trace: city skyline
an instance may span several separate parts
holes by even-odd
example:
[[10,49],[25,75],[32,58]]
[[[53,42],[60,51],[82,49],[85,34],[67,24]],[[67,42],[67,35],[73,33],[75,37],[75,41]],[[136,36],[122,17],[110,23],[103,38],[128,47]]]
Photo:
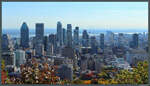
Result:
[[[56,30],[56,22],[60,21],[61,23],[62,21],[62,27],[66,29],[67,25],[68,24],[72,24],[74,30],[74,26],[78,26],[82,29],[95,29],[100,28],[108,30],[121,29],[129,29],[129,28],[138,30],[143,29],[147,30],[148,26],[148,3],[144,2],[114,2],[116,3],[110,2],[101,2],[97,3],[81,2],[52,2],[48,3],[28,2],[3,2],[2,5],[2,15],[3,19],[2,26],[3,29],[14,28],[20,29],[22,22],[26,22],[30,30],[31,29],[35,28],[35,23],[43,23],[45,24],[45,28],[55,28]],[[70,9],[66,7],[71,6]],[[23,10],[28,10],[28,12],[27,12]],[[33,14],[31,12],[34,10]],[[41,13],[43,13],[42,17]],[[8,23],[8,21],[10,22],[12,23]],[[16,10],[16,12],[13,11]],[[20,6],[22,7],[17,7]],[[50,7],[53,6],[52,8]]]
[[[80,30],[80,26],[73,26],[69,22],[66,29],[62,26],[62,22],[57,21],[55,32],[50,33],[46,34],[44,30],[45,24],[40,22],[35,23],[35,30],[34,36],[30,37],[30,32],[28,24],[25,22],[23,22],[20,28],[20,31],[14,30],[15,34],[11,29],[7,31],[12,33],[2,34],[2,72],[1,80],[2,78],[2,84],[40,84],[61,85],[84,84],[127,84],[147,84],[148,82],[148,33],[146,32],[136,33],[136,29],[133,33],[115,33],[110,30],[105,33],[101,33],[100,31],[96,31],[97,33],[92,34],[86,29],[82,31]],[[19,37],[13,37],[12,38],[13,34],[18,35],[19,33]],[[142,75],[139,71],[143,71]],[[92,31],[96,30],[90,29]],[[137,78],[140,80],[138,82]]]

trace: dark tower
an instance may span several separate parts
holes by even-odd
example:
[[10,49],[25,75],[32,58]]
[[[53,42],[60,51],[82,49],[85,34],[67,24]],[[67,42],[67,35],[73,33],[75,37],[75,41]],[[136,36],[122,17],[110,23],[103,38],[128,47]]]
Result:
[[21,32],[20,36],[21,34],[20,46],[23,48],[28,48],[29,46],[29,29],[26,23],[24,21],[21,27]]

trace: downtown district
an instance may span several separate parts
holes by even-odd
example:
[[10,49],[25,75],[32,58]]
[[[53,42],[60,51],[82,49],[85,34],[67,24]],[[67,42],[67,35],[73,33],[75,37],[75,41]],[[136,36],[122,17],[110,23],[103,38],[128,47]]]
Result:
[[[79,31],[79,27],[73,28],[71,24],[67,24],[67,29],[63,28],[62,23],[57,21],[57,29],[56,33],[50,34],[47,36],[44,35],[44,23],[35,23],[35,36],[29,38],[29,29],[25,21],[23,23],[20,30],[20,37],[18,38],[14,37],[13,39],[9,34],[2,34],[2,57],[5,63],[5,68],[8,72],[8,77],[13,77],[12,80],[16,78],[20,78],[25,81],[30,83],[32,81],[28,78],[32,78],[30,74],[32,74],[35,81],[37,83],[41,82],[39,80],[40,76],[39,71],[45,71],[44,79],[47,81],[48,77],[52,77],[52,72],[53,70],[53,75],[57,77],[56,81],[60,80],[65,80],[72,81],[80,78],[80,79],[84,80],[91,79],[91,77],[85,75],[92,74],[97,74],[101,72],[105,68],[110,67],[116,69],[117,71],[125,69],[132,71],[133,66],[134,68],[139,61],[143,61],[148,59],[148,35],[146,32],[129,34],[130,33],[114,33],[111,31],[106,31],[106,33],[99,33],[99,35],[90,35],[87,30],[84,30],[80,36]],[[98,76],[92,76],[92,78],[96,78]],[[46,72],[46,71],[51,70],[51,72]],[[110,73],[111,77],[114,75]],[[25,75],[25,73],[30,73],[28,74]]]

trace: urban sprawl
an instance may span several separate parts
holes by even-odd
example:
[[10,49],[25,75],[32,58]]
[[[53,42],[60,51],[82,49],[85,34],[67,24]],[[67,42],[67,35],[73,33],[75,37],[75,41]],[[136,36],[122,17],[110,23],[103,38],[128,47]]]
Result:
[[106,33],[99,32],[99,35],[90,35],[87,30],[84,30],[80,36],[79,33],[80,28],[77,26],[73,28],[71,24],[67,24],[66,30],[63,26],[60,20],[57,24],[56,33],[50,34],[48,36],[44,35],[44,23],[35,23],[35,36],[29,38],[29,28],[24,21],[22,25],[20,31],[20,38],[14,37],[12,39],[10,34],[3,34],[2,37],[2,72],[1,70],[2,75],[1,79],[3,84],[7,84],[11,83],[16,84],[136,84],[134,83],[140,84],[144,84],[148,83],[148,65],[147,61],[148,57],[148,33],[144,32],[140,33],[131,33],[133,34],[125,33],[114,33],[111,31],[106,31]]

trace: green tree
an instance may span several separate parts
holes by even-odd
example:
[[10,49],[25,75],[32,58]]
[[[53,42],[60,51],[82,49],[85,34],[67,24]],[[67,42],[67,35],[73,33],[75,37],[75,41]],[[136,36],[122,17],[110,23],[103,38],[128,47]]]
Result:
[[148,82],[148,61],[142,61],[144,62],[140,61],[142,62],[138,62],[137,67],[133,68],[133,70],[131,71],[126,70],[122,70],[117,74],[115,79],[118,83],[123,84],[147,84]]

